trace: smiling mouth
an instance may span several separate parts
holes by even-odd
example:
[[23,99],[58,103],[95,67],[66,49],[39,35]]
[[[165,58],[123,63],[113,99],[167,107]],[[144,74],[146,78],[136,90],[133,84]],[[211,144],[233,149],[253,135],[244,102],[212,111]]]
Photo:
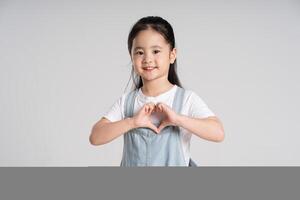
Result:
[[147,71],[151,71],[157,68],[158,67],[144,67],[143,70]]

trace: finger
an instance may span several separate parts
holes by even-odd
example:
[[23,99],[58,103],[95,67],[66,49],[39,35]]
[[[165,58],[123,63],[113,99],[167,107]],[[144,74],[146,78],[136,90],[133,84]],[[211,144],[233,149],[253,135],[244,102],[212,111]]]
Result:
[[166,127],[164,126],[159,126],[158,129],[158,133],[159,133]]
[[160,112],[163,112],[164,110],[164,108],[162,104],[159,105]]
[[158,128],[154,125],[151,123],[149,123],[148,126],[148,128],[152,129],[155,133],[159,133]]
[[150,115],[152,112],[152,107],[149,105],[148,104],[147,115]]
[[159,107],[161,111],[161,112],[168,113],[172,112],[173,111],[172,108],[171,109],[168,105],[164,104],[160,104],[160,107]]
[[161,105],[160,107],[161,103],[158,103],[156,106],[156,108],[157,112],[161,112]]
[[155,109],[155,104],[154,103],[150,103],[149,105],[150,109],[150,113],[154,111],[153,110]]
[[158,110],[158,106],[156,105],[154,105],[154,112],[160,112]]
[[147,105],[147,112],[148,114],[151,110],[151,109],[150,105]]
[[149,102],[148,105],[152,107],[156,106],[155,105],[153,102]]
[[152,111],[154,105],[151,101],[150,103],[148,103],[144,105],[146,108],[146,112],[148,113]]
[[162,132],[160,131],[163,130],[167,125],[167,124],[163,122],[159,125],[158,130],[158,132]]
[[152,103],[150,103],[149,106],[150,110],[149,108],[149,111],[152,112],[154,108],[154,104]]
[[150,111],[150,106],[148,104],[147,109],[147,113],[151,112]]

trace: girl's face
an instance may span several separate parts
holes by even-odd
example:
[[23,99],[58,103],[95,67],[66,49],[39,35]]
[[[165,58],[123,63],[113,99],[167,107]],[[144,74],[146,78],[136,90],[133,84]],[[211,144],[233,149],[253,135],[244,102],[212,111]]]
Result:
[[176,49],[170,50],[170,46],[161,34],[151,29],[140,31],[133,41],[131,53],[131,58],[134,68],[135,72],[142,77],[143,81],[149,81],[157,79],[168,79],[168,73],[170,64],[174,63],[176,56]]

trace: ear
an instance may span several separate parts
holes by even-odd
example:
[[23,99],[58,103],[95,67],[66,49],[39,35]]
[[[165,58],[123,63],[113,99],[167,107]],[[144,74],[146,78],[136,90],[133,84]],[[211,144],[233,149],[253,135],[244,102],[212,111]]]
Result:
[[177,50],[178,49],[174,48],[173,49],[170,53],[170,62],[172,65],[175,61],[177,56]]

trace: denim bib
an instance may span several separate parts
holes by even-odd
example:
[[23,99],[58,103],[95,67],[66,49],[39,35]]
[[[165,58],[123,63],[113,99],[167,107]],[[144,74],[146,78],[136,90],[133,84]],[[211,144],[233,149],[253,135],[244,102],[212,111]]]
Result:
[[[124,134],[124,140],[123,153],[122,160],[120,165],[123,166],[187,166],[184,157],[182,150],[181,144],[179,126],[167,126],[157,135],[152,129],[148,128],[136,128],[130,130]],[[124,110],[125,118],[133,117],[134,102],[138,91],[137,89],[128,94],[124,104],[125,108]],[[180,113],[182,106],[184,92],[184,88],[177,87],[177,89],[173,103],[172,108],[176,113]],[[191,159],[188,166],[197,166]]]

